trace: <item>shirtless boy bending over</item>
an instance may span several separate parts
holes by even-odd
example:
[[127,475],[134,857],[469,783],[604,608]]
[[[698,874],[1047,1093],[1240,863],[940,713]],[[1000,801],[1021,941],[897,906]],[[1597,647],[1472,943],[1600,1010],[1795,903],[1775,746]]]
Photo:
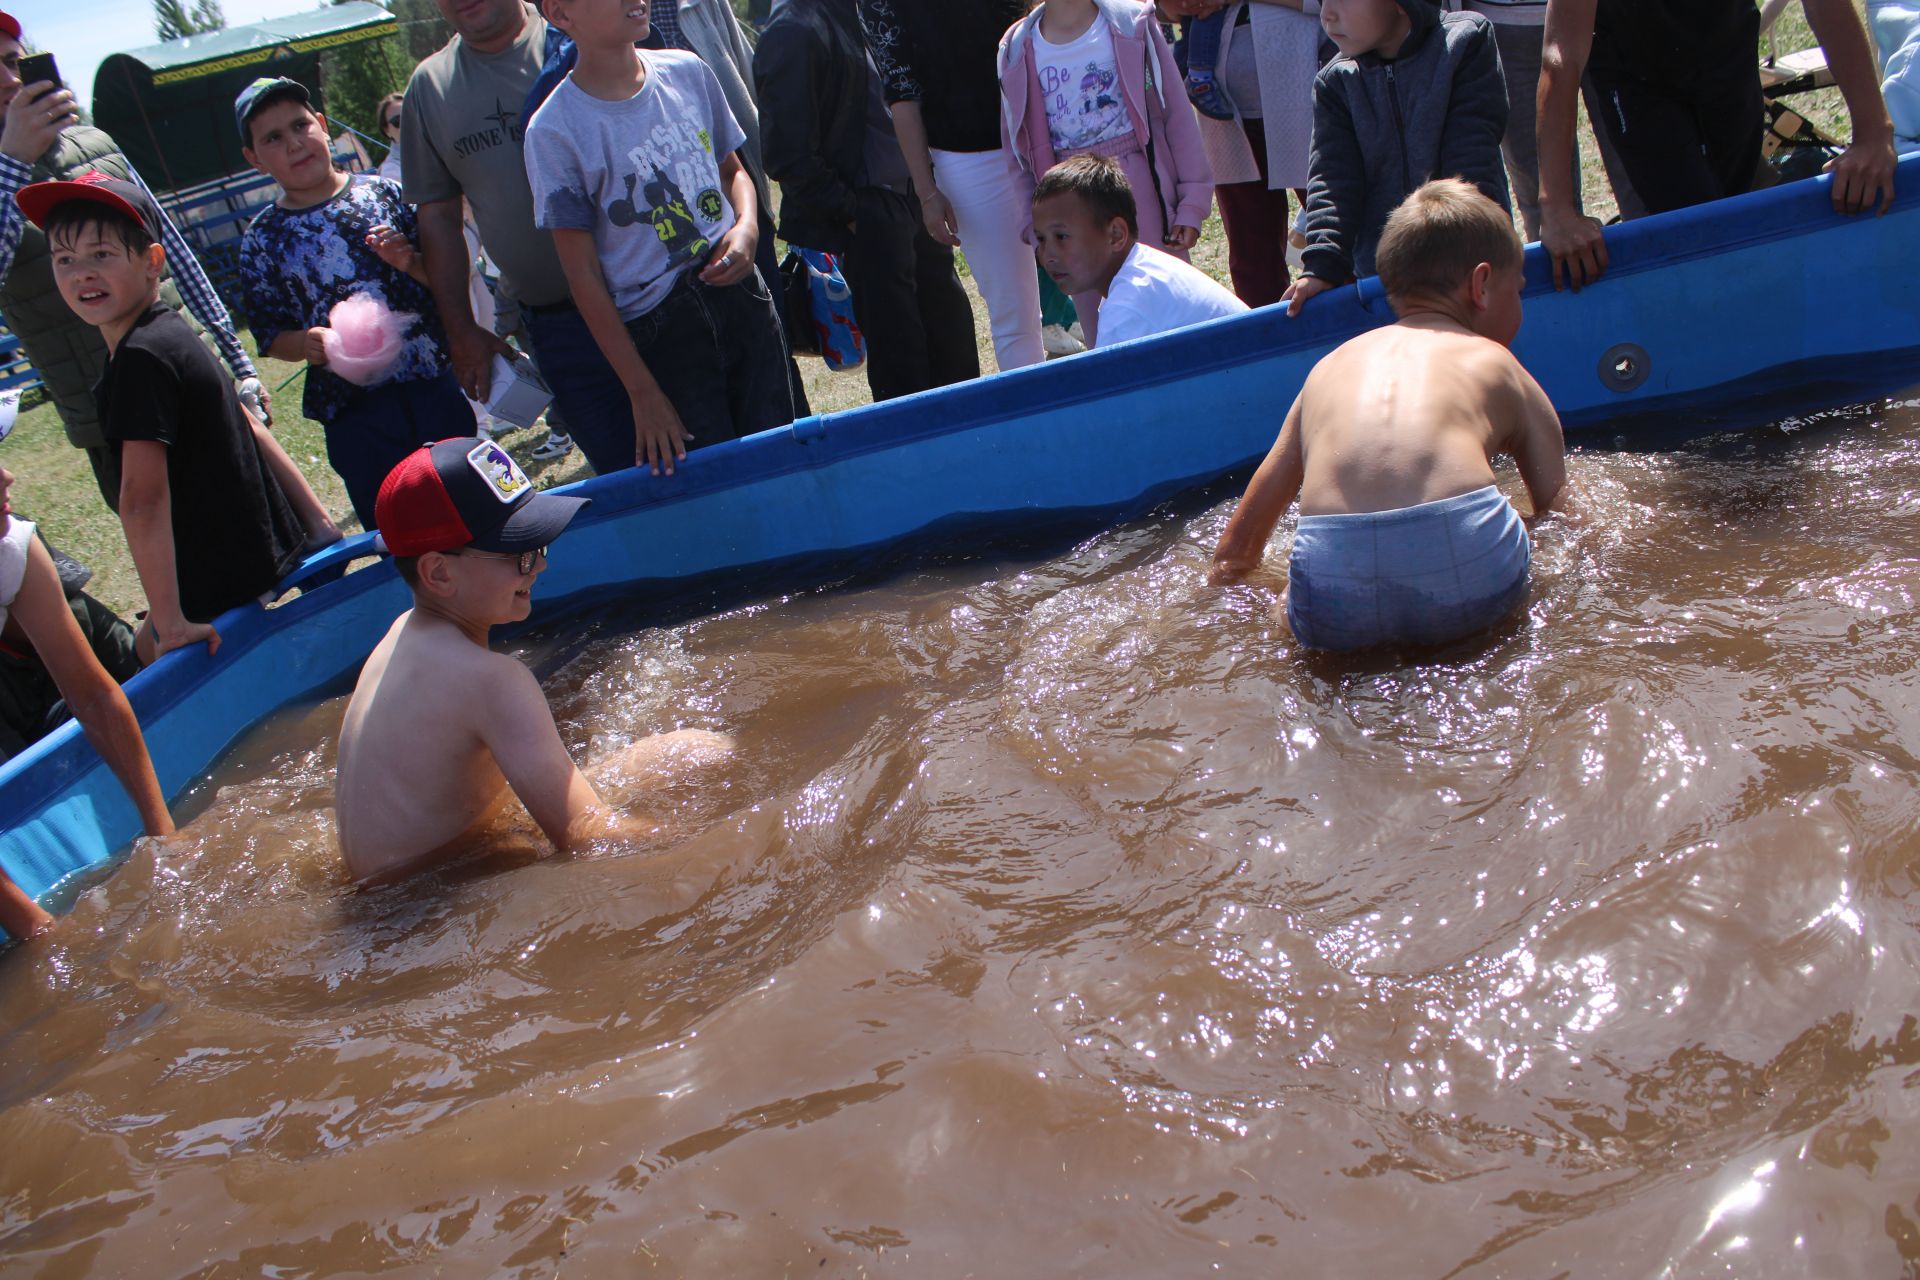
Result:
[[1297,495],[1301,506],[1289,567],[1286,614],[1297,641],[1309,648],[1343,650],[1390,643],[1439,644],[1480,631],[1508,615],[1526,597],[1530,552],[1527,524],[1496,488],[1489,460],[1500,452],[1514,456],[1537,517],[1562,502],[1566,480],[1563,439],[1557,414],[1541,388],[1507,349],[1521,324],[1522,248],[1506,212],[1463,180],[1443,179],[1422,185],[1389,216],[1376,256],[1379,273],[1398,323],[1351,339],[1316,364],[1285,420],[1277,441],[1254,477],[1215,550],[1214,582],[1236,581],[1258,566],[1268,538]]
[[[496,816],[512,791],[554,845],[564,852],[598,839],[654,834],[654,823],[613,813],[573,761],[561,741],[543,692],[526,666],[487,647],[490,627],[528,618],[533,584],[545,565],[546,551],[588,500],[538,492],[509,456],[491,442],[464,437],[421,448],[402,461],[380,486],[376,522],[414,601],[368,658],[347,708],[339,745],[336,798],[339,838],[349,871],[356,880],[393,877],[447,858]],[[645,739],[613,762],[621,775],[725,757],[732,743],[722,735],[685,731]]]

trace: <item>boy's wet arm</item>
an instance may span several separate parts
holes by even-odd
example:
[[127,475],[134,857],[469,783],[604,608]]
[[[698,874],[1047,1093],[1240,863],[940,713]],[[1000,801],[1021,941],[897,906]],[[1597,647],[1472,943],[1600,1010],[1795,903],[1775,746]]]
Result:
[[1564,500],[1566,485],[1565,447],[1562,426],[1551,400],[1533,377],[1515,361],[1516,379],[1520,400],[1520,411],[1508,447],[1514,458],[1533,505],[1536,517],[1559,507]]
[[1255,473],[1216,546],[1210,581],[1217,585],[1240,580],[1259,565],[1264,555],[1265,547],[1279,521],[1298,496],[1304,479],[1304,454],[1301,442],[1301,402],[1296,399],[1271,450]]
[[599,801],[579,771],[561,739],[542,690],[531,672],[513,659],[491,654],[483,665],[491,693],[470,703],[471,713],[478,717],[477,732],[507,783],[555,847],[564,850],[576,844],[575,826]]

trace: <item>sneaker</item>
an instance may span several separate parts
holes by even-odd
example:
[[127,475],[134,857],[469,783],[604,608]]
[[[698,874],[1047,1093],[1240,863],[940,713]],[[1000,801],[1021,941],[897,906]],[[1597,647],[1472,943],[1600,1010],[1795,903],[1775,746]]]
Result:
[[1084,343],[1075,338],[1067,329],[1057,324],[1045,326],[1042,331],[1043,347],[1048,357],[1066,356],[1079,353],[1086,350]]
[[1234,108],[1219,85],[1212,71],[1189,71],[1186,80],[1186,89],[1193,106],[1203,115],[1220,120],[1233,120],[1235,116]]
[[574,449],[574,444],[569,435],[550,432],[546,440],[532,450],[530,455],[533,459],[543,461],[564,457]]

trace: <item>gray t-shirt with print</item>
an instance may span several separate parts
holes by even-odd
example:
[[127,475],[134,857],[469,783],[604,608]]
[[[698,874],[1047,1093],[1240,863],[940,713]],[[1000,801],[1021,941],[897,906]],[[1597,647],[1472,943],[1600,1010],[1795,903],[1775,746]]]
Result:
[[622,102],[601,101],[585,92],[569,76],[536,112],[526,134],[527,171],[534,192],[536,225],[545,230],[568,229],[591,231],[606,283],[622,319],[632,320],[656,307],[688,267],[698,268],[736,220],[720,178],[720,162],[746,140],[713,73],[694,55],[682,52],[638,50],[647,70],[640,92]]
[[466,196],[488,255],[500,269],[502,290],[515,300],[541,307],[566,300],[569,291],[550,236],[536,229],[524,157],[522,106],[542,67],[549,24],[529,5],[522,34],[511,46],[495,54],[475,53],[458,37],[418,65],[408,85],[402,117],[401,150],[405,199],[417,204]]

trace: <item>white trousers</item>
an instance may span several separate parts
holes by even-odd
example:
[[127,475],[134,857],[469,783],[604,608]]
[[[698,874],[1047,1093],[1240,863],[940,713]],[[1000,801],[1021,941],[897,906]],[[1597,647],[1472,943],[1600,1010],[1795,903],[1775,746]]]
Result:
[[1021,236],[1028,212],[1022,208],[1003,151],[958,153],[935,149],[931,152],[937,185],[952,204],[964,258],[988,307],[997,365],[1003,371],[1041,362],[1045,357],[1041,336],[1040,300],[1035,254]]

